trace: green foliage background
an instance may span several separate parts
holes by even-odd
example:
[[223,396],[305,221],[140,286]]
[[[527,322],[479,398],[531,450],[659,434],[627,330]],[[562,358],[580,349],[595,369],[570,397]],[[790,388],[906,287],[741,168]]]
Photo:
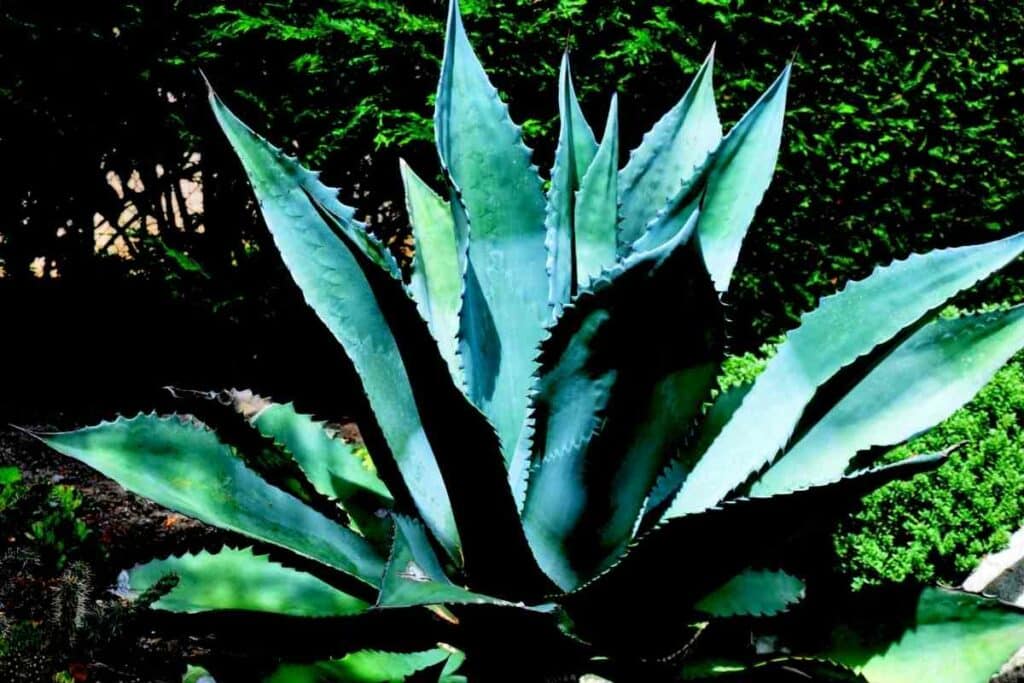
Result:
[[[741,259],[743,280],[733,300],[740,325],[738,345],[746,350],[793,325],[798,314],[846,279],[865,275],[874,264],[924,249],[990,239],[1013,229],[1024,206],[1021,123],[1024,117],[1020,83],[1024,81],[1024,7],[1014,2],[975,3],[914,0],[896,3],[790,0],[768,3],[704,0],[677,3],[519,0],[472,0],[464,3],[467,24],[496,83],[524,128],[541,169],[549,168],[556,129],[554,87],[559,53],[565,45],[572,49],[584,108],[598,131],[612,90],[621,93],[624,149],[636,147],[643,132],[679,97],[711,45],[717,44],[717,91],[724,121],[731,125],[753,101],[795,50],[799,67],[793,80],[781,167]],[[189,60],[206,63],[222,84],[262,109],[258,115],[281,138],[293,137],[304,157],[316,165],[342,159],[345,166],[370,153],[376,162],[369,197],[395,202],[395,155],[411,156],[427,174],[435,170],[430,113],[438,64],[443,3],[428,6],[382,0],[337,0],[329,4],[264,5],[257,11],[240,4],[215,6],[203,14],[202,48]],[[979,295],[975,300],[1021,296],[1018,268]],[[296,85],[276,91],[269,88],[288,78]],[[259,64],[242,62],[258,53]]]
[[[407,235],[396,159],[402,155],[428,179],[437,171],[431,123],[446,3],[391,0],[299,0],[292,2],[169,0],[82,5],[56,14],[42,3],[13,0],[0,19],[0,155],[21,165],[0,188],[0,306],[44,310],[27,263],[41,255],[52,261],[67,289],[109,278],[146,281],[170,300],[184,300],[202,312],[167,327],[194,329],[196,319],[235,320],[243,332],[230,339],[230,353],[256,360],[245,372],[273,369],[274,329],[290,346],[298,337],[288,311],[304,312],[268,246],[241,174],[213,172],[234,167],[209,116],[196,68],[203,69],[240,116],[315,167],[319,167],[397,248]],[[742,355],[792,327],[814,300],[882,262],[935,247],[984,241],[1023,228],[1024,189],[1024,5],[1018,2],[778,0],[768,3],[733,0],[463,0],[466,22],[483,60],[525,131],[543,174],[550,166],[556,128],[555,80],[561,50],[571,47],[583,105],[595,129],[600,131],[611,92],[620,92],[623,150],[633,149],[653,122],[677,100],[711,45],[716,44],[716,90],[726,128],[737,120],[795,50],[797,57],[779,170],[744,247],[737,283],[730,297],[734,352]],[[1024,400],[1024,366],[1016,361],[973,404],[909,450],[968,442],[932,480],[893,485],[875,495],[837,543],[837,552],[855,584],[905,576],[957,580],[979,554],[996,546],[1024,520],[1024,445],[1018,424]],[[91,237],[94,213],[116,214],[120,207],[103,180],[106,171],[165,168],[166,176],[148,175],[143,200],[154,206],[190,151],[200,151],[205,198],[204,230],[162,231],[159,240],[143,239],[131,263],[95,256]],[[134,364],[135,381],[159,386],[185,367],[207,381],[228,364],[211,350],[218,335],[206,335],[199,353],[166,363]],[[965,305],[1022,299],[1024,267],[1019,264],[964,301]],[[731,363],[730,375],[751,377],[761,362],[751,354]],[[144,295],[168,317],[151,288]]]

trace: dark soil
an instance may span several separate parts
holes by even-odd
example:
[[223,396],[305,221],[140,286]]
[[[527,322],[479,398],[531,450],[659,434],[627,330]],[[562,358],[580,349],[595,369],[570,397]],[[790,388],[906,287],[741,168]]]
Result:
[[[134,495],[85,466],[52,451],[23,432],[0,430],[0,465],[19,466],[29,491],[46,491],[55,483],[71,485],[82,494],[83,502],[76,515],[91,529],[85,541],[65,548],[66,566],[77,561],[87,566],[91,575],[85,603],[93,615],[115,611],[127,604],[111,592],[121,570],[147,560],[190,549],[217,548],[228,538],[224,533],[167,510]],[[155,627],[149,614],[141,613],[114,624],[100,618],[98,632],[88,634],[89,647],[68,645],[65,652],[49,652],[47,656],[55,671],[66,670],[77,680],[105,682],[136,681],[180,683],[186,662],[200,659],[209,652],[210,637],[170,636]],[[28,624],[43,633],[59,630],[53,604],[63,582],[61,560],[39,555],[37,545],[26,533],[27,525],[7,517],[0,534],[0,600],[0,616],[8,623]],[[45,506],[45,498],[27,496],[32,505]],[[15,651],[19,643],[11,641]]]

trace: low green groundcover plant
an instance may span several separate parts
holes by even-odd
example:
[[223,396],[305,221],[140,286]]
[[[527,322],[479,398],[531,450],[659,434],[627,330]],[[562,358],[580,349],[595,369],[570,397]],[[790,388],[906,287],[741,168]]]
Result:
[[746,231],[771,179],[779,150],[790,65],[724,137],[715,109],[710,55],[679,103],[654,126],[620,171],[615,97],[599,143],[578,105],[565,59],[557,88],[561,125],[547,196],[530,154],[470,46],[453,0],[435,107],[436,140],[445,183],[442,196],[405,166],[401,169],[417,248],[408,285],[391,255],[316,176],[253,132],[211,92],[213,112],[251,180],[268,227],[295,282],[359,373],[372,416],[360,425],[372,462],[293,406],[238,390],[205,395],[182,392],[182,415],[145,414],[39,438],[160,504],[260,542],[256,549],[239,545],[158,559],[127,570],[120,589],[130,595],[173,573],[179,582],[153,607],[181,613],[242,611],[255,635],[260,619],[288,618],[276,639],[339,628],[322,661],[282,661],[269,681],[529,680],[594,673],[613,680],[754,679],[984,682],[1024,640],[1024,615],[980,595],[916,585],[888,586],[847,599],[788,569],[809,538],[828,532],[861,497],[884,483],[930,471],[946,460],[948,447],[876,467],[869,455],[928,430],[972,397],[1024,343],[1024,308],[947,318],[936,316],[947,300],[1012,262],[1024,249],[1024,235],[897,260],[826,298],[785,337],[754,382],[717,389],[729,331],[724,303]]

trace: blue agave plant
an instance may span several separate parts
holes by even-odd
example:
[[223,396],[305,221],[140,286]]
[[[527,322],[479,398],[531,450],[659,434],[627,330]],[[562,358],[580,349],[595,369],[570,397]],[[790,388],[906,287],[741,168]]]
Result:
[[[723,306],[745,234],[773,174],[779,150],[790,65],[724,137],[715,108],[710,54],[679,103],[654,126],[620,170],[616,99],[612,98],[600,144],[580,109],[565,57],[557,86],[561,126],[547,193],[520,135],[474,54],[452,0],[435,114],[437,147],[446,183],[440,195],[403,163],[401,170],[416,249],[407,285],[392,255],[316,175],[257,135],[210,93],[215,118],[241,160],[282,258],[307,301],[353,362],[374,416],[364,428],[372,461],[294,407],[233,390],[207,402],[192,396],[183,416],[145,414],[72,432],[40,435],[47,443],[162,505],[260,542],[259,551],[237,547],[154,560],[126,571],[123,588],[139,592],[170,572],[180,580],[154,607],[175,612],[238,611],[295,618],[336,618],[346,626],[331,658],[312,664],[283,663],[270,681],[397,680],[414,674],[448,682],[469,675],[485,680],[594,672],[624,680],[694,678],[779,680],[786,675],[879,682],[917,680],[981,683],[1024,641],[1024,619],[1014,611],[970,592],[906,586],[845,601],[803,580],[790,568],[806,533],[825,528],[865,493],[888,481],[935,469],[946,454],[930,454],[871,470],[870,454],[921,433],[963,405],[1024,342],[1024,308],[947,319],[936,315],[947,300],[1013,261],[1024,249],[1024,235],[897,260],[826,298],[789,333],[761,376],[750,385],[720,392],[717,380],[729,332]],[[773,636],[774,648],[749,648],[751,632]],[[393,626],[361,631],[361,618]]]

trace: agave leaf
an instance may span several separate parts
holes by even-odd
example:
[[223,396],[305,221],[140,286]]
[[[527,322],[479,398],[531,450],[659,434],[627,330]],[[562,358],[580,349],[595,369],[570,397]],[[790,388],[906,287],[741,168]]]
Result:
[[388,652],[373,650],[359,650],[340,659],[317,662],[310,664],[283,664],[266,679],[264,683],[387,683],[404,681],[415,674],[446,661],[453,653],[452,649],[439,647],[429,650],[408,653]]
[[[795,652],[827,657],[851,668],[871,683],[903,683],[907,681],[941,681],[945,683],[986,683],[1024,642],[1024,611],[993,599],[970,593],[931,587],[899,586],[890,588],[862,591],[844,605],[830,604],[828,615],[834,618],[834,627],[819,623],[814,633],[805,634],[800,640],[784,640]],[[828,642],[820,643],[823,631]]]
[[265,482],[249,469],[210,431],[197,423],[174,416],[164,417],[143,414],[131,419],[122,418],[76,431],[35,435],[62,454],[75,458],[113,479],[129,490],[164,506],[218,527],[277,545],[346,573],[373,587],[379,587],[384,561],[363,538],[348,529],[336,524],[283,491]]
[[621,205],[618,246],[620,254],[627,254],[633,242],[643,234],[647,224],[703,162],[721,139],[722,131],[715,106],[712,81],[714,53],[713,48],[681,100],[655,124],[644,137],[640,146],[630,154],[629,161],[620,173],[619,186]]
[[574,293],[583,289],[604,270],[613,266],[617,257],[617,240],[616,229],[618,201],[617,189],[618,179],[618,112],[617,97],[613,95],[601,144],[592,163],[581,181],[579,190],[576,195],[575,238],[575,269],[576,285]]
[[379,294],[370,283],[365,265],[375,268],[384,263],[390,280],[399,276],[386,249],[368,235],[362,225],[351,220],[353,210],[340,204],[332,191],[319,183],[315,176],[261,138],[233,115],[210,89],[210,103],[220,125],[241,160],[260,202],[261,210],[288,269],[310,305],[346,351],[356,369],[387,446],[421,515],[451,555],[457,555],[458,536],[440,472],[425,432],[398,344],[379,303]]
[[712,157],[711,157],[687,179],[647,225],[644,232],[630,247],[630,252],[644,252],[656,249],[668,241],[682,229],[691,219],[699,208],[706,186],[706,180]]
[[1008,264],[1024,250],[1024,232],[1004,239],[978,245],[933,251],[880,267],[866,279],[848,284],[842,291],[823,299],[816,310],[803,316],[800,327],[789,334],[732,417],[687,478],[666,513],[668,519],[712,507],[752,475],[769,464],[786,444],[816,390],[841,369],[921,320],[955,294],[971,286]]
[[721,586],[699,600],[695,605],[696,610],[714,617],[751,616],[770,616],[784,611],[803,597],[805,587],[801,580],[783,571],[776,571],[747,569],[728,580]]
[[228,446],[263,480],[285,491],[334,521],[345,524],[350,522],[326,493],[312,484],[288,448],[253,427],[243,413],[235,407],[236,397],[251,396],[251,392],[227,391],[200,391],[171,387],[165,387],[174,400],[166,410],[157,410],[158,413],[186,413],[196,418],[212,430],[221,442]]
[[271,561],[266,555],[255,555],[251,548],[237,549],[225,547],[215,553],[203,552],[154,560],[128,570],[122,577],[124,582],[119,588],[140,594],[168,574],[176,575],[180,581],[173,589],[153,604],[154,608],[174,612],[192,613],[216,610],[243,610],[306,617],[338,617],[355,615],[366,611],[370,605],[362,600],[341,591],[310,575]]
[[484,412],[498,431],[506,463],[512,458],[525,418],[528,388],[536,367],[534,356],[549,316],[545,237],[545,202],[537,169],[531,165],[529,150],[523,145],[519,128],[513,122],[473,52],[461,20],[457,0],[451,0],[442,70],[436,102],[435,124],[439,154],[455,191],[456,228],[468,219],[468,249],[462,310],[460,348],[469,396]]
[[[318,310],[350,352],[363,381],[378,423],[418,512],[452,558],[465,563],[467,573],[483,591],[517,599],[551,589],[535,562],[523,534],[495,431],[454,382],[428,328],[399,280],[364,254],[346,228],[309,192],[299,193],[307,199],[304,205],[281,173],[270,176],[274,183],[261,204],[284,255],[293,257],[292,271]],[[283,158],[228,113],[214,96],[213,100],[223,125],[256,172],[254,186],[266,189],[261,173]],[[301,215],[302,221],[278,220],[275,206]],[[396,494],[395,482],[389,482],[391,493]],[[547,309],[542,296],[538,305]]]
[[874,447],[895,445],[925,431],[945,419],[974,396],[1024,343],[1024,307],[1019,306],[1008,310],[937,320],[922,327],[878,362],[876,366],[761,477],[751,491],[751,495],[765,495],[830,479],[843,472],[857,453]]
[[[716,508],[668,520],[638,539],[618,564],[561,600],[576,623],[595,630],[580,635],[597,640],[614,639],[609,645],[660,654],[674,650],[685,633],[688,621],[680,617],[677,629],[651,625],[643,618],[649,607],[640,597],[647,586],[656,585],[659,610],[682,615],[693,613],[697,602],[750,565],[762,565],[779,560],[776,556],[784,542],[816,525],[824,524],[844,513],[864,495],[893,479],[903,479],[931,470],[945,461],[947,452],[912,457],[898,463],[856,473],[822,485],[767,498],[744,498],[726,502]],[[700,561],[667,562],[683,547],[701,548]],[[620,628],[621,623],[630,623],[627,633]]]
[[788,64],[777,79],[720,143],[710,165],[706,192],[702,203],[698,234],[705,261],[719,291],[727,291],[744,237],[774,173],[780,144],[788,83],[792,64]]
[[745,384],[720,391],[701,421],[697,438],[687,443],[670,463],[665,468],[652,489],[645,504],[640,530],[646,531],[655,525],[682,484],[691,469],[717,437],[750,390],[753,384]]
[[868,683],[864,677],[839,663],[817,658],[795,657],[779,657],[751,664],[729,660],[710,660],[689,662],[684,666],[682,679],[688,681],[711,681],[719,683],[803,683],[810,681],[817,683]]
[[581,110],[572,81],[568,52],[564,52],[560,66],[558,96],[560,128],[554,163],[551,172],[551,187],[547,196],[546,227],[547,266],[549,273],[549,303],[554,307],[556,315],[569,300],[573,292],[575,273],[574,257],[575,251],[575,195],[598,149],[594,135]]
[[323,495],[337,502],[350,517],[355,529],[375,542],[382,534],[390,533],[384,512],[392,508],[394,501],[385,484],[379,479],[372,465],[359,456],[352,445],[327,433],[325,424],[297,411],[293,405],[271,402],[248,393],[235,391],[231,393],[236,406],[245,402],[243,410],[253,411],[246,416],[259,432],[283,446],[293,457],[314,488]]
[[455,228],[450,208],[402,159],[400,165],[405,192],[406,206],[415,242],[410,289],[421,313],[426,320],[457,385],[463,386],[461,362],[458,356],[458,344],[459,312],[462,288],[462,271],[459,260]]
[[[604,277],[567,308],[541,347],[541,373],[534,402],[533,460],[522,519],[541,568],[563,589],[570,589],[612,561],[630,539],[645,497],[671,453],[671,446],[684,436],[709,394],[720,361],[723,319],[721,307],[692,240],[694,221],[690,228],[660,250],[633,259],[611,277]],[[675,325],[678,317],[692,321],[687,333]]]
[[394,537],[391,553],[385,571],[377,607],[405,607],[427,605],[438,605],[446,603],[509,604],[501,600],[471,592],[452,583],[445,573],[434,551],[424,528],[413,519],[400,515],[394,515]]
[[497,435],[484,416],[455,384],[413,302],[396,282],[378,269],[367,268],[366,272],[398,341],[405,366],[409,369],[412,390],[429,441],[433,447],[448,491],[462,543],[456,561],[463,560],[465,571],[475,587],[487,593],[515,600],[533,599],[550,591],[552,587],[535,562],[524,533],[509,483]]

